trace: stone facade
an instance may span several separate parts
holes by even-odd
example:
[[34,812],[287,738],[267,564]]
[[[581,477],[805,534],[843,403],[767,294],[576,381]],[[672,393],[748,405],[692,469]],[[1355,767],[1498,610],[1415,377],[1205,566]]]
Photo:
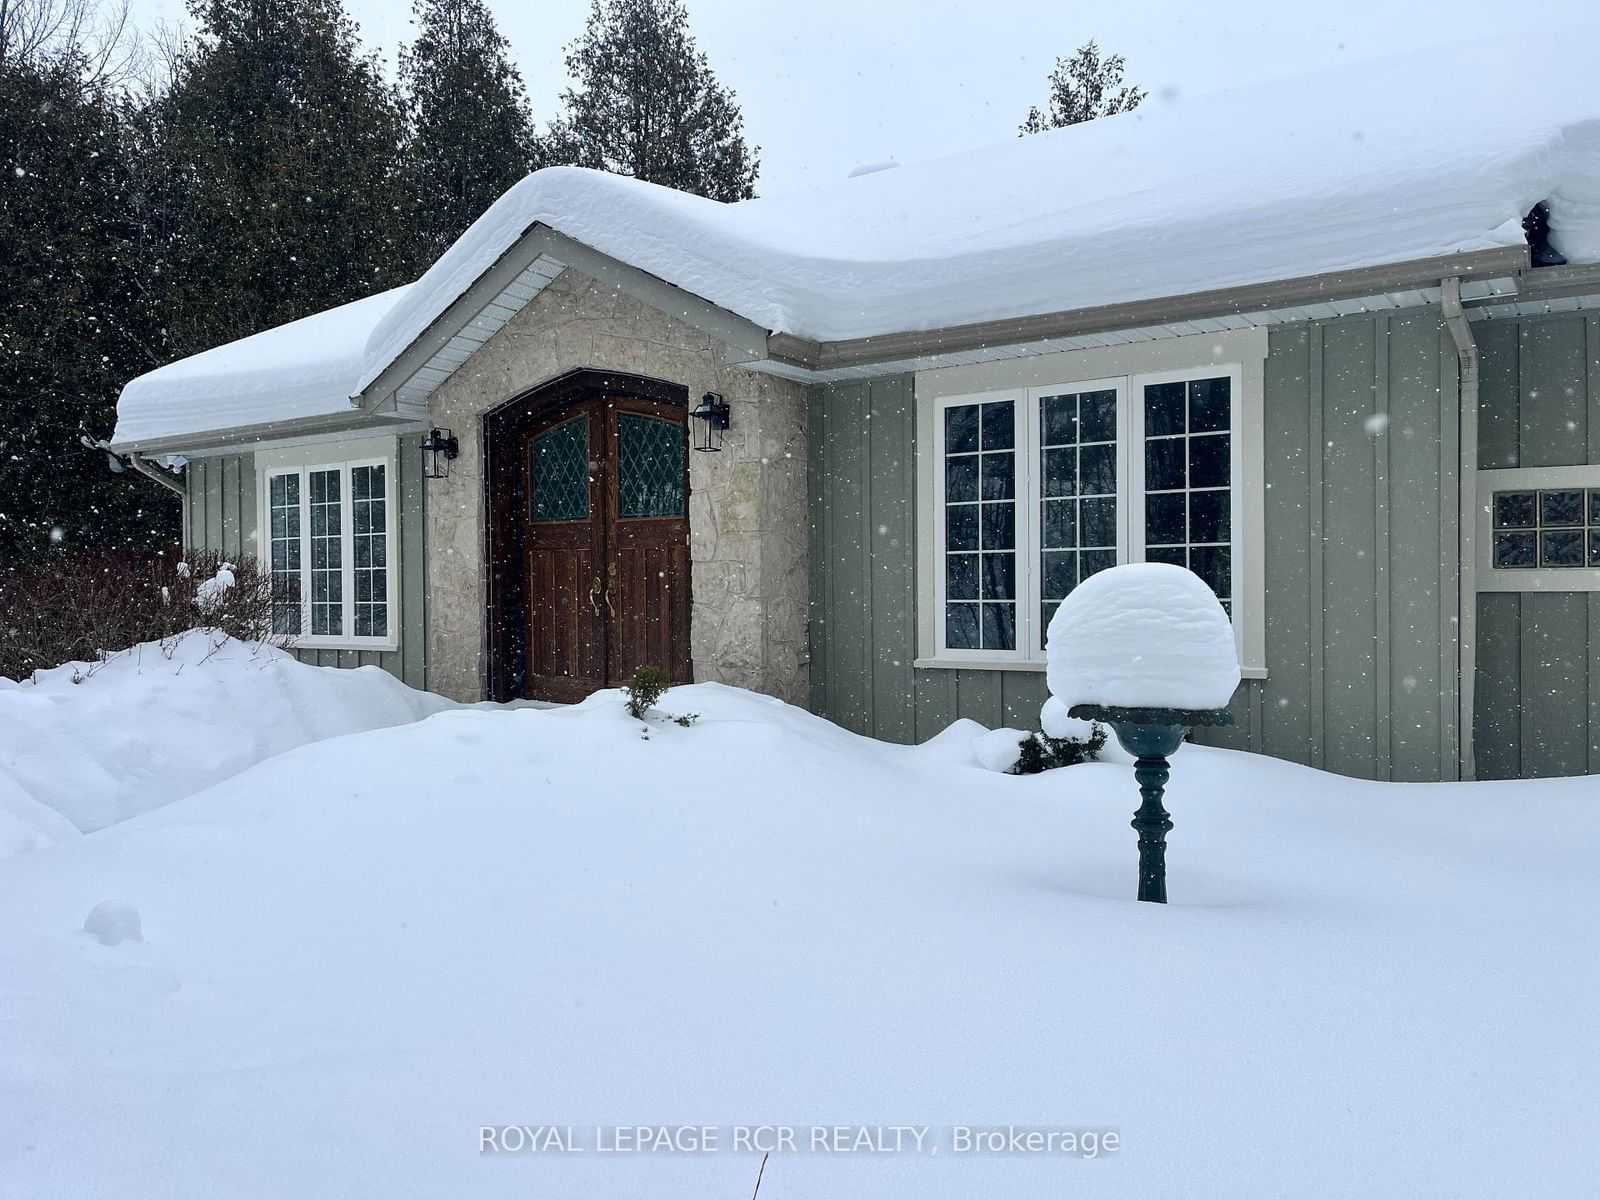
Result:
[[483,698],[487,679],[485,516],[481,416],[507,401],[575,368],[614,370],[684,385],[693,405],[707,390],[724,394],[732,411],[723,453],[690,456],[691,650],[696,681],[717,681],[754,689],[803,706],[807,703],[808,543],[806,393],[800,384],[724,363],[721,345],[699,330],[571,269],[550,284],[432,395],[430,420],[457,433],[462,451],[447,480],[430,481],[428,495],[429,679],[431,689],[463,701]]

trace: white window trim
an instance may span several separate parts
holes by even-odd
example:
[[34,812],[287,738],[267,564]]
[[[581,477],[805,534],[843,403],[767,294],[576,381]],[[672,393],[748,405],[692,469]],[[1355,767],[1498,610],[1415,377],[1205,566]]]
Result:
[[1479,593],[1530,592],[1600,592],[1600,568],[1578,567],[1550,567],[1519,569],[1496,569],[1493,564],[1493,497],[1496,492],[1505,491],[1600,488],[1600,465],[1562,467],[1487,469],[1477,469],[1476,564],[1476,588]]
[[353,498],[350,478],[354,468],[383,465],[385,484],[386,592],[388,607],[388,635],[381,637],[358,637],[351,632],[335,635],[294,634],[294,648],[370,651],[393,651],[399,649],[401,622],[399,582],[400,577],[396,455],[397,443],[393,437],[339,442],[324,442],[258,453],[256,458],[258,502],[256,544],[257,559],[270,571],[270,482],[273,477],[298,474],[300,481],[301,578],[301,630],[310,629],[310,473],[336,469],[340,471],[342,629],[353,632],[355,611]]
[[[1231,464],[1232,603],[1245,678],[1266,678],[1264,537],[1263,402],[1267,330],[1254,328],[943,368],[917,373],[917,512],[918,668],[1044,670],[1043,629],[1039,628],[1039,549],[1036,536],[1037,400],[1041,395],[1118,388],[1119,562],[1143,560],[1143,454],[1133,452],[1142,444],[1143,408],[1137,400],[1145,383],[1227,374],[1231,381],[1233,404]],[[942,411],[952,403],[1016,398],[1027,411],[1018,441],[1018,567],[1018,650],[1013,653],[944,649],[944,547]]]

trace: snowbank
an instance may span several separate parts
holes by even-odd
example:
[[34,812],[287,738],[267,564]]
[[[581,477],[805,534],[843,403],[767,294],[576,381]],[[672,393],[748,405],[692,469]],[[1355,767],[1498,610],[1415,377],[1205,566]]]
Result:
[[[1411,786],[1364,784],[1249,755],[1185,746],[1169,786],[1171,905],[1134,903],[1136,788],[1127,765],[1091,764],[1024,778],[991,774],[972,761],[970,722],[920,749],[884,746],[750,693],[707,685],[672,690],[662,707],[703,714],[691,729],[657,722],[646,741],[613,692],[569,710],[448,712],[420,724],[306,746],[196,796],[66,846],[0,864],[1,1167],[8,1197],[557,1196],[748,1197],[762,1156],[733,1149],[733,1125],[793,1124],[801,1145],[770,1157],[761,1197],[1271,1196],[1584,1196],[1600,1171],[1600,1048],[1593,1031],[1600,899],[1591,884],[1600,826],[1570,819],[1595,782]],[[954,1153],[954,1125],[1117,1129],[1122,1149],[1110,1155]],[[722,1134],[715,1153],[599,1153],[595,1126],[713,1124]],[[925,1151],[811,1151],[810,1126],[927,1126]],[[481,1126],[567,1125],[584,1151],[479,1155]],[[140,936],[108,947],[83,930],[85,915],[107,901]]]
[[[509,188],[415,284],[161,369],[130,384],[121,401],[116,441],[341,409],[332,387],[361,391],[534,225],[543,224],[769,329],[821,340],[856,338],[1111,304],[1523,244],[1522,219],[1539,201],[1548,202],[1552,243],[1573,262],[1600,262],[1600,95],[1592,86],[1594,37],[1533,35],[1438,48],[1193,98],[1158,94],[1133,112],[789,193],[728,205],[619,176],[573,168],[543,169]],[[1497,86],[1509,63],[1538,63],[1510,88]]]
[[[71,837],[69,830],[96,830],[202,790],[266,758],[312,741],[414,721],[454,706],[442,698],[410,689],[376,667],[342,670],[309,666],[280,651],[194,631],[170,644],[148,643],[114,656],[104,664],[70,664],[38,674],[35,682],[0,681],[0,856]],[[61,818],[40,820],[40,808]]]
[[[80,830],[58,812],[33,799],[0,768],[0,860],[33,850],[76,839],[81,835]],[[3,696],[0,696],[0,710],[4,709]]]

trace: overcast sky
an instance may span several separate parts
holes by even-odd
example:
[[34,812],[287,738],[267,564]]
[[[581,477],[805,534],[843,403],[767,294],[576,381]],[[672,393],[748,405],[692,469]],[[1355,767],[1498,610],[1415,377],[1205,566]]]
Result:
[[[1595,0],[1544,0],[1512,5],[1503,0],[1346,0],[1313,6],[1284,0],[978,0],[969,4],[933,0],[826,0],[778,5],[761,0],[687,0],[693,32],[721,80],[738,92],[750,138],[761,146],[761,192],[770,193],[842,177],[855,165],[891,158],[909,161],[1013,136],[1030,104],[1043,102],[1052,61],[1092,37],[1107,51],[1124,54],[1130,83],[1180,96],[1463,38],[1557,30],[1595,20]],[[522,70],[540,123],[551,117],[565,80],[561,49],[582,31],[588,0],[490,0]],[[407,0],[344,0],[367,42],[393,67],[398,46],[412,37]],[[136,22],[183,20],[183,0],[133,0]],[[1498,86],[1514,86],[1517,74],[1538,64],[1512,61]]]

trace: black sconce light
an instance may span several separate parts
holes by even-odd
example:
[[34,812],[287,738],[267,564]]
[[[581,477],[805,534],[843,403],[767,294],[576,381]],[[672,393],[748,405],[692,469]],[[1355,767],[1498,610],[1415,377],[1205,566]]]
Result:
[[702,423],[700,440],[695,444],[694,449],[705,452],[720,452],[723,446],[724,433],[730,426],[730,406],[720,394],[708,392],[703,397],[701,402],[689,415]]
[[448,478],[449,473],[449,462],[459,456],[459,441],[450,429],[432,428],[421,446],[424,477],[432,479]]

